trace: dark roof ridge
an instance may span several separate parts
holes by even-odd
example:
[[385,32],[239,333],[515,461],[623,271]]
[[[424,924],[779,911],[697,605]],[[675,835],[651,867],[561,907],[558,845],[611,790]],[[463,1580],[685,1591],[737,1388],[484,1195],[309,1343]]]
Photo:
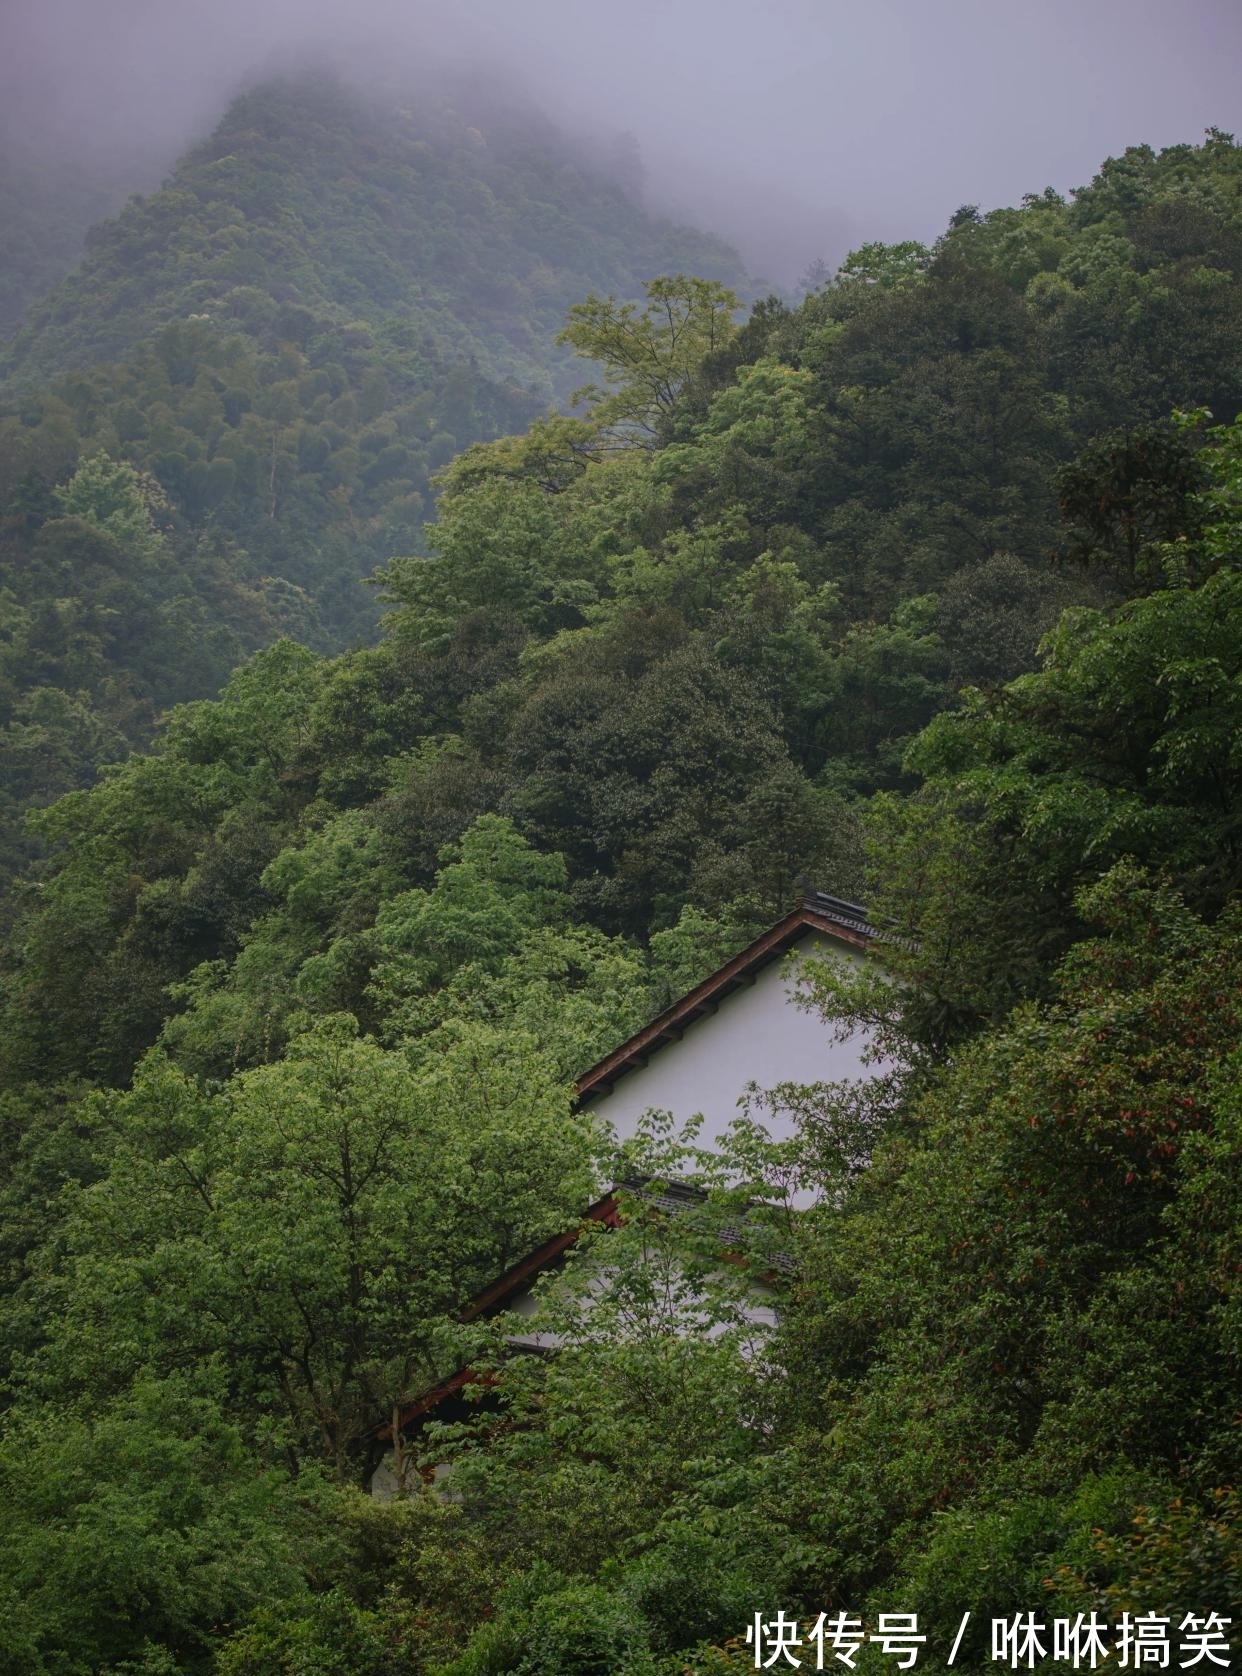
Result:
[[689,1026],[716,1009],[726,995],[752,981],[762,968],[779,958],[808,932],[815,929],[863,949],[878,937],[861,907],[816,891],[803,899],[792,911],[582,1075],[575,1085],[579,1100],[592,1092],[607,1095],[618,1078],[646,1063],[651,1054],[680,1037]]
[[872,925],[865,907],[818,890],[810,890],[803,895],[803,906],[843,926],[873,939],[879,936],[878,930]]
[[549,1239],[524,1258],[511,1265],[490,1285],[474,1295],[461,1312],[459,1319],[466,1322],[487,1316],[504,1305],[515,1292],[563,1255],[578,1241],[588,1224],[595,1222],[614,1225],[619,1213],[615,1190],[610,1190],[588,1207],[574,1225]]
[[[724,996],[752,980],[759,970],[779,958],[809,931],[820,930],[862,949],[881,935],[871,924],[863,906],[806,887],[799,905],[576,1081],[577,1097],[596,1091],[610,1092],[612,1081],[626,1073],[718,1005]],[[560,1259],[577,1243],[591,1222],[615,1227],[621,1215],[617,1192],[628,1192],[662,1209],[677,1210],[706,1197],[702,1189],[689,1182],[672,1181],[655,1184],[652,1178],[619,1178],[614,1187],[588,1207],[576,1223],[506,1269],[494,1282],[471,1298],[458,1316],[465,1323],[501,1311],[514,1294]],[[401,1427],[430,1410],[471,1378],[469,1368],[457,1370],[401,1412]],[[789,1258],[777,1254],[771,1259],[776,1270],[788,1269]],[[377,1437],[391,1436],[391,1425],[377,1432]]]

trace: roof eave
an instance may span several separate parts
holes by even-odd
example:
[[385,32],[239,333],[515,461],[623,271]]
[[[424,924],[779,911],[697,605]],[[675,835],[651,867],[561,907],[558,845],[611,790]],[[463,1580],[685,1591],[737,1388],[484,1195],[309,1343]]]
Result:
[[724,997],[754,980],[760,970],[778,958],[810,931],[821,932],[859,949],[868,949],[871,939],[804,904],[783,919],[579,1078],[575,1088],[579,1101],[592,1094],[607,1095],[618,1078],[645,1064],[650,1055],[680,1036],[703,1016],[715,1011]]

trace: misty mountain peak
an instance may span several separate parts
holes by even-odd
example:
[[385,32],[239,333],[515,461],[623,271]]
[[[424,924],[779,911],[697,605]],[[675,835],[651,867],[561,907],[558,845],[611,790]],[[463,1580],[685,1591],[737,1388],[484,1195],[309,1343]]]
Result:
[[430,98],[388,88],[368,94],[330,75],[310,72],[256,84],[234,99],[212,134],[187,152],[163,186],[92,230],[80,268],[34,310],[12,347],[8,373],[28,379],[125,357],[163,326],[195,314],[250,334],[271,333],[279,310],[297,304],[334,326],[352,319],[414,328],[431,353],[474,362],[490,376],[516,380],[550,398],[573,383],[568,354],[554,345],[568,308],[592,289],[636,296],[656,273],[685,268],[737,283],[741,262],[722,242],[649,216],[610,167],[608,148],[579,148],[534,110],[494,97]]

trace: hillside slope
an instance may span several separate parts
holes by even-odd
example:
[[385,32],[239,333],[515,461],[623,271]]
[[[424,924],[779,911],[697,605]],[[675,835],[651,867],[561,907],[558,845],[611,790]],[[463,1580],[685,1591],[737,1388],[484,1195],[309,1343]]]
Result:
[[[1209,402],[1230,419],[1242,408],[1242,255],[1236,251],[1241,149],[1218,140],[1171,154],[1128,153],[1070,204],[1042,197],[989,217],[961,214],[935,249],[869,247],[795,310],[764,303],[738,328],[728,292],[704,280],[660,283],[646,312],[590,301],[572,312],[574,346],[613,375],[586,418],[557,417],[467,450],[446,470],[430,557],[396,558],[384,575],[392,612],[381,644],[326,661],[286,646],[236,674],[221,704],[175,713],[157,760],[137,760],[49,821],[57,856],[32,909],[10,985],[8,1045],[20,1064],[123,1078],[169,1014],[169,988],[212,966],[188,1026],[207,1065],[272,1051],[310,995],[378,1024],[378,927],[388,894],[432,883],[437,852],[481,814],[506,816],[538,851],[562,856],[574,912],[603,932],[644,938],[668,928],[684,905],[760,918],[777,913],[801,870],[857,887],[856,821],[874,795],[911,787],[910,745],[932,717],[1035,667],[1038,645],[1067,607],[1108,609],[1161,581],[1164,545],[1202,540],[1203,421],[1170,422],[1170,410]],[[1073,938],[1072,877],[1056,914],[1039,894],[1028,909],[1049,949]],[[1126,827],[1092,853],[1135,854],[1140,835]],[[1035,980],[1016,961],[1006,1004]],[[314,860],[323,833],[340,830],[340,847]],[[954,1012],[992,1006],[954,993]],[[332,422],[289,419],[311,437]],[[72,945],[56,903],[72,902]]]
[[[433,474],[469,443],[521,429],[570,385],[571,350],[555,343],[568,306],[592,287],[632,296],[657,271],[692,266],[735,277],[737,261],[718,241],[652,220],[615,182],[574,163],[567,142],[534,114],[498,114],[486,134],[448,109],[370,108],[356,92],[313,78],[264,86],[242,96],[160,190],[93,230],[82,266],[32,313],[8,354],[7,399],[0,398],[0,588],[10,623],[0,655],[0,743],[11,822],[26,804],[88,781],[98,764],[148,740],[157,714],[169,704],[214,693],[240,659],[286,632],[325,652],[372,635],[377,610],[363,579],[394,556],[419,551]],[[25,282],[30,252],[14,246],[15,284]]]
[[0,257],[0,339],[8,339],[17,330],[28,310],[45,298],[82,259],[87,229],[118,209],[132,188],[132,174],[118,165],[111,167],[48,156],[36,145],[7,133],[0,136],[0,225],[4,230],[4,247]]
[[[220,698],[174,708],[153,746],[40,814],[48,852],[24,874],[0,957],[0,1654],[31,1673],[403,1676],[721,1676],[755,1666],[746,1626],[854,1620],[914,1612],[934,1663],[971,1616],[954,1668],[991,1672],[989,1620],[1024,1618],[1042,1669],[1050,1623],[1165,1627],[1186,1668],[1210,1613],[1242,1621],[1237,1393],[1242,1365],[1242,1020],[1242,149],[1216,134],[1204,146],[1127,152],[1069,202],[1047,194],[985,217],[964,208],[934,248],[868,246],[796,310],[769,300],[742,323],[724,286],[683,277],[653,283],[646,309],[591,296],[571,310],[571,343],[611,375],[581,417],[555,416],[465,450],[445,472],[427,553],[386,567],[391,614],[379,644],[326,657],[284,640],[237,669]],[[571,1096],[574,1076],[782,911],[802,872],[870,904],[884,966],[810,976],[825,1021],[871,1029],[888,1073],[861,1088],[823,1083],[759,1095],[799,1121],[792,1149],[739,1125],[734,1166],[746,1184],[683,1218],[630,1212],[547,1326],[556,1355],[507,1357],[504,1321],[460,1323],[467,1299],[581,1212],[599,1156]],[[342,386],[291,342],[222,352],[204,321],[164,328],[127,409],[102,374],[13,416],[46,446],[75,423],[124,425],[137,458],[180,483],[163,452],[238,433],[275,475],[275,529],[316,486],[309,455],[381,373],[381,328],[341,327]],[[91,632],[138,633],[178,518],[133,465],[92,459],[15,499],[51,585],[113,575]],[[423,1440],[456,1492],[374,1504],[362,1493],[394,1414],[468,1359],[488,1372],[476,1422]],[[46,611],[21,631],[63,680],[90,637]],[[732,1284],[751,1266],[770,1283],[790,1281],[770,1336]],[[35,763],[48,696],[4,736],[10,762]],[[664,1143],[657,1121],[651,1173],[681,1175],[702,1162]],[[895,1668],[877,1640],[860,1647],[859,1676]]]
[[[266,84],[236,99],[209,140],[190,151],[163,187],[92,231],[81,267],[32,313],[4,362],[8,378],[46,380],[66,371],[126,357],[164,325],[196,315],[258,335],[270,333],[297,341],[315,324],[401,322],[400,343],[448,359],[473,359],[489,377],[518,380],[548,399],[572,362],[554,343],[569,305],[600,288],[634,296],[654,273],[684,269],[735,282],[742,275],[736,255],[719,240],[654,220],[616,182],[591,169],[552,126],[532,112],[497,111],[486,132],[447,106],[369,104],[362,95],[324,78]],[[281,311],[309,309],[313,322]]]

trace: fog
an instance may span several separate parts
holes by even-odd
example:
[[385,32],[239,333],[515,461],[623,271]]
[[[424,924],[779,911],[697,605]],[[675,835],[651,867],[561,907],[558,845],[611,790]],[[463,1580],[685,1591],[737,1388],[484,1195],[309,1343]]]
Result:
[[1088,181],[1101,159],[1135,143],[1197,142],[1206,126],[1242,126],[1242,4],[1222,0],[860,0],[484,0],[216,0],[0,0],[0,138],[144,189],[159,181],[185,143],[208,130],[236,89],[254,76],[325,59],[362,80],[406,63],[436,80],[474,69],[512,84],[573,132],[636,134],[655,205],[734,239],[753,271],[789,284],[813,258],[835,261],[864,239],[934,238],[964,201],[992,208],[1052,185],[1063,191]]

